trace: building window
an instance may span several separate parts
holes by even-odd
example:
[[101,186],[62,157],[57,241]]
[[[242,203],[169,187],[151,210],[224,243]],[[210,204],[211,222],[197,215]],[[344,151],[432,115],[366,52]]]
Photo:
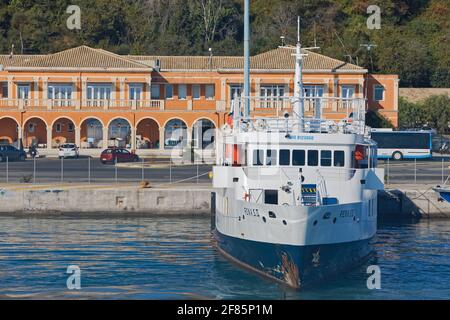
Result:
[[200,99],[200,85],[193,85],[192,88],[192,93],[193,99]]
[[62,127],[61,123],[56,123],[55,130],[57,133],[61,133],[62,131]]
[[28,84],[18,84],[18,99],[22,99],[26,100],[30,98],[30,85]]
[[318,97],[323,97],[324,91],[324,87],[321,85],[308,85],[304,86],[304,93],[305,97],[309,98]]
[[374,88],[374,100],[377,101],[384,101],[385,90],[384,86],[380,85],[375,85]]
[[158,84],[152,84],[151,87],[151,99],[160,99],[160,85]]
[[8,83],[3,83],[1,87],[2,87],[2,97],[4,98],[8,98],[9,93],[8,90]]
[[215,89],[214,85],[206,85],[205,88],[205,96],[207,100],[211,100],[214,99],[215,93]]
[[234,85],[230,85],[230,99],[232,102],[235,98],[236,96],[239,100],[243,91],[243,86],[240,84],[232,84]]
[[68,123],[68,132],[74,132],[74,126],[71,122],[69,125]]
[[173,85],[167,84],[165,86],[165,98],[168,99],[172,99],[173,97]]
[[185,100],[187,97],[187,86],[185,84],[182,84],[178,85],[178,98],[181,100]]
[[73,87],[71,84],[49,84],[48,87],[48,97],[49,99],[62,100],[68,100],[72,99],[72,95]]
[[36,125],[37,124],[31,123],[29,123],[28,128],[28,132],[30,133],[34,133]]
[[355,91],[355,86],[351,85],[345,85],[341,87],[341,97],[345,99],[350,99],[354,97]]
[[111,84],[89,84],[87,88],[87,96],[89,100],[110,100],[111,96],[112,88]]
[[276,108],[278,104],[278,103],[274,101],[281,101],[280,97],[283,97],[285,93],[285,89],[284,85],[263,85],[265,86],[261,86],[260,92],[261,102],[261,108]]
[[130,84],[129,87],[129,99],[132,100],[140,100],[142,99],[142,95],[143,85],[141,84]]

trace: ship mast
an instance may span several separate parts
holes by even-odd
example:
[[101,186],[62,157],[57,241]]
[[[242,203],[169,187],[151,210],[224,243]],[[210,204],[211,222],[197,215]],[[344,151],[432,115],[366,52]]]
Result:
[[250,114],[250,0],[245,0],[244,25],[244,91],[243,95],[244,99],[244,119],[249,118]]
[[302,79],[303,67],[303,56],[301,52],[300,26],[300,17],[298,17],[297,22],[298,26],[297,35],[297,40],[296,51],[295,58],[296,56],[295,75],[294,80],[295,84],[294,91],[294,108],[293,106],[294,115],[298,117],[298,121],[297,132],[304,132],[304,98],[303,100],[304,92]]

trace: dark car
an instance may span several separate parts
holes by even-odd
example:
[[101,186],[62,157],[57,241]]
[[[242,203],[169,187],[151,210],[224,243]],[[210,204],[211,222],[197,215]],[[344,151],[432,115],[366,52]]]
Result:
[[139,157],[136,154],[132,153],[126,149],[122,148],[109,148],[105,150],[101,153],[100,160],[103,164],[109,163],[130,162],[135,162],[139,161]]
[[20,150],[15,147],[11,145],[0,145],[0,162],[9,161],[15,161],[19,160],[20,161],[24,161],[27,157],[26,152],[22,150]]

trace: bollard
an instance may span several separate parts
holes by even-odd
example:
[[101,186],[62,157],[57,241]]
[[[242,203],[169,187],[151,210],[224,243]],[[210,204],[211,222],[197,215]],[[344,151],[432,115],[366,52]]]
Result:
[[390,167],[390,160],[388,157],[387,162],[387,185],[389,185],[390,175],[390,169],[389,171]]
[[63,184],[64,178],[64,157],[61,157],[61,184]]
[[145,178],[144,165],[144,159],[142,159],[142,177],[141,181],[144,182]]
[[33,157],[33,184],[37,183],[36,182],[36,157]]
[[414,158],[414,184],[417,184],[417,160],[418,159]]
[[118,181],[118,171],[117,164],[118,160],[117,162],[117,156],[114,161],[115,163],[115,182],[117,185]]

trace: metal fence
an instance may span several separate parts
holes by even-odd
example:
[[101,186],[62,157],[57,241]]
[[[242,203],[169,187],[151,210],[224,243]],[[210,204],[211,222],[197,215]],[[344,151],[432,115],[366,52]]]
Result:
[[192,183],[197,184],[210,181],[209,174],[212,166],[200,164],[191,164],[181,165],[175,164],[170,161],[161,162],[163,161],[154,162],[142,159],[138,162],[125,164],[121,163],[103,164],[97,159],[89,157],[75,159],[57,159],[35,158],[24,161],[11,161],[7,158],[0,165],[0,184],[93,184],[146,183],[153,185],[176,183]]

